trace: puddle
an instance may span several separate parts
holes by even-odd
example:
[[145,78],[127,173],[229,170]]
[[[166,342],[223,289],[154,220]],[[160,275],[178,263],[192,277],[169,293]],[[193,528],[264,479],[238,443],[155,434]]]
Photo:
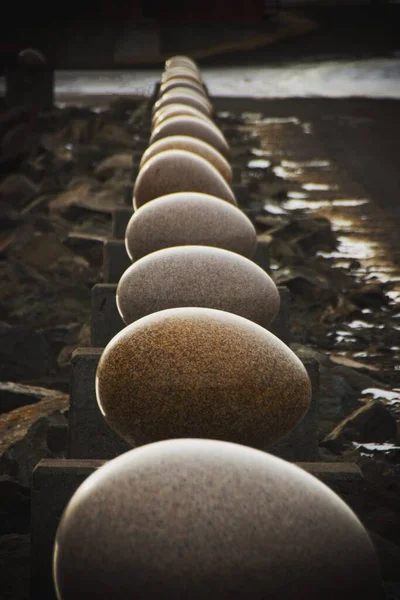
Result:
[[302,185],[302,188],[308,191],[326,191],[333,190],[337,189],[337,186],[332,186],[327,184],[315,183],[307,183]]
[[247,165],[248,168],[257,169],[265,169],[271,166],[271,161],[263,159],[253,159],[248,162]]

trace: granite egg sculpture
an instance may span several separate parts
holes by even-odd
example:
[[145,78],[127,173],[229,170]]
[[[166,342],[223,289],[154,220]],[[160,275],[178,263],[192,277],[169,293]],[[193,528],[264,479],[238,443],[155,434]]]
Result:
[[168,136],[183,135],[197,138],[209,144],[219,151],[223,156],[228,157],[230,152],[229,146],[222,132],[218,129],[216,125],[194,116],[182,116],[169,117],[153,129],[150,139],[150,144]]
[[223,248],[251,258],[256,250],[257,240],[255,228],[246,215],[234,205],[213,196],[197,192],[179,192],[161,197],[148,202],[134,212],[127,226],[125,241],[127,252],[132,261],[137,260],[143,256],[164,248],[193,244]]
[[163,151],[174,149],[186,150],[192,152],[201,156],[213,165],[223,177],[229,185],[232,181],[232,171],[230,165],[221,153],[208,143],[195,137],[180,135],[173,135],[164,137],[151,144],[143,154],[139,167],[141,169],[146,162],[152,157]]
[[176,78],[171,78],[164,82],[160,86],[160,96],[172,89],[179,87],[184,87],[190,90],[194,90],[201,94],[205,96],[205,92],[203,86],[199,83],[197,83],[192,80],[188,78],[180,77],[174,77]]
[[195,93],[191,94],[187,88],[174,88],[166,93],[154,103],[153,114],[162,108],[171,104],[186,104],[195,108],[207,116],[211,116],[212,112],[212,106],[210,109],[210,104],[205,97]]
[[296,355],[273,334],[259,325],[235,314],[209,308],[184,307],[163,310],[144,317],[127,326],[112,339],[103,351],[96,374],[96,396],[101,411],[111,428],[130,444],[137,445],[177,437],[206,437],[231,441],[264,449],[290,431],[303,417],[309,407],[311,396],[311,384],[305,367]]
[[322,482],[299,467],[267,453],[232,443],[203,439],[179,439],[159,442],[129,451],[107,463],[89,476],[74,494],[63,515],[56,534],[53,569],[58,600],[128,600],[169,599],[212,600],[376,600],[382,597],[378,560],[368,534],[356,516],[342,500]]
[[189,115],[196,116],[208,122],[212,121],[210,117],[202,113],[196,109],[190,106],[182,104],[171,104],[161,109],[153,115],[152,120],[152,125],[153,129],[158,125],[164,120],[169,117],[178,116]]
[[228,250],[205,246],[186,245],[162,249],[143,257],[131,265],[123,274],[117,287],[116,299],[118,311],[127,325],[149,314],[170,308],[185,307],[206,307],[236,314],[267,328],[278,314],[280,303],[280,297],[276,285],[268,274],[251,260]]
[[223,177],[211,163],[197,154],[183,150],[168,150],[159,153],[148,160],[138,174],[134,188],[134,208],[138,208],[150,200],[175,192],[190,191],[207,193],[232,203],[237,204],[231,189]]

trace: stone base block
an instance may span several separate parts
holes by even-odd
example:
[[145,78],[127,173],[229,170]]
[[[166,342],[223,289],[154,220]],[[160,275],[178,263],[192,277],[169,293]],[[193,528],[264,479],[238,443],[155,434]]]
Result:
[[103,255],[103,277],[105,283],[118,283],[122,275],[125,271],[132,263],[126,251],[124,240],[117,240],[109,239],[104,242]]
[[[110,459],[128,450],[129,446],[108,426],[98,406],[95,390],[95,382],[97,366],[102,352],[102,348],[83,348],[75,351],[72,358],[71,400],[70,398],[68,458],[81,459],[97,458]],[[301,422],[294,429],[271,448],[267,446],[263,449],[289,461],[313,461],[317,459],[318,442],[317,433],[319,393],[319,365],[315,359],[307,358],[303,362],[311,380],[313,392],[311,406]]]
[[[117,284],[96,284],[92,289],[92,309],[91,332],[91,345],[94,347],[105,347],[109,342],[125,325],[119,314],[116,304],[116,294]],[[278,287],[281,300],[280,310],[277,316],[268,329],[285,343],[289,345],[291,338],[289,323],[289,290],[283,286]]]
[[112,216],[112,238],[119,240],[124,240],[127,226],[130,219],[134,212],[132,207],[121,207],[114,210]]
[[[33,473],[32,486],[31,517],[31,600],[56,600],[52,572],[52,562],[54,543],[57,528],[63,512],[74,493],[87,477],[103,465],[106,461],[96,460],[45,459],[39,462]],[[339,495],[348,496],[362,494],[363,480],[360,470],[355,464],[347,463],[298,463],[298,466],[304,469],[319,479]]]

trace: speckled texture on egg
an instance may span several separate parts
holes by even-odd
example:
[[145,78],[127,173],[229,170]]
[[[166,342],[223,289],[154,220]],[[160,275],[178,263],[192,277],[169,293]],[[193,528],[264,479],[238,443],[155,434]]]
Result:
[[134,188],[134,205],[135,209],[156,198],[175,192],[190,191],[207,193],[232,203],[237,204],[231,189],[222,176],[212,164],[197,154],[184,150],[168,150],[158,154],[147,161],[137,176]]
[[122,275],[117,288],[117,307],[126,325],[148,314],[169,308],[189,306],[211,308],[237,314],[267,328],[278,313],[280,302],[279,293],[275,284],[268,274],[251,260],[227,250],[205,246],[186,245],[156,251],[136,261]]
[[151,144],[158,140],[168,136],[183,135],[194,137],[204,141],[212,146],[227,158],[229,155],[229,146],[222,132],[211,122],[207,122],[194,116],[182,115],[184,116],[177,116],[166,119],[151,132],[150,143]]
[[134,212],[127,226],[125,242],[128,254],[133,261],[162,248],[192,244],[218,247],[235,252],[249,258],[253,256],[257,243],[256,232],[254,226],[245,214],[238,208],[230,203],[210,195],[196,192],[179,192],[161,197],[148,202]]
[[144,153],[141,160],[139,168],[142,168],[149,158],[163,151],[171,149],[180,149],[192,152],[201,156],[213,165],[220,173],[229,185],[232,181],[232,171],[228,162],[221,153],[212,146],[206,142],[197,138],[185,135],[172,135],[163,138],[151,144]]
[[59,600],[147,600],[155,598],[159,600],[185,599],[196,600],[375,600],[381,597],[378,562],[370,539],[356,516],[337,495],[315,478],[298,467],[266,453],[234,444],[217,441],[180,439],[161,442],[130,451],[111,461],[89,477],[76,492],[62,518],[56,537],[54,570]]
[[182,437],[206,437],[231,441],[264,449],[287,433],[302,419],[310,404],[311,386],[305,367],[292,351],[269,331],[242,317],[212,308],[184,308],[170,309],[151,314],[129,325],[112,339],[101,356],[96,377],[96,393],[100,409],[111,427],[133,446],[164,439]]

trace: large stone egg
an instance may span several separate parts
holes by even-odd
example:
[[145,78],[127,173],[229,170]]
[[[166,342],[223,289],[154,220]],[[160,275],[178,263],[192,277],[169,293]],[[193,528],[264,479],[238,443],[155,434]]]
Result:
[[377,600],[383,597],[377,558],[368,534],[356,516],[340,498],[324,484],[301,468],[264,452],[236,444],[206,439],[178,439],[159,442],[129,451],[112,460],[88,477],[73,496],[62,517],[56,536],[54,556],[54,575],[59,600],[147,600],[152,599],[231,600]]
[[139,172],[134,187],[134,205],[135,209],[156,198],[175,192],[190,191],[207,193],[232,203],[237,204],[231,189],[217,169],[208,161],[197,154],[183,150],[168,150],[151,157]]
[[311,384],[304,365],[294,353],[274,335],[259,325],[235,314],[207,308],[182,307],[169,309],[150,314],[127,326],[112,339],[103,351],[96,374],[96,391],[99,407],[110,426],[130,444],[135,445],[177,437],[207,437],[235,442],[264,449],[287,433],[301,420],[308,409],[311,397]]
[[223,200],[203,193],[193,192],[179,192],[161,197],[148,202],[134,212],[127,226],[125,242],[128,255],[134,261],[152,252],[165,248],[192,244],[224,248],[245,256],[251,258],[255,252],[257,241],[255,228],[246,215],[237,207]]
[[212,108],[210,108],[210,104],[205,97],[195,93],[191,94],[188,90],[188,88],[174,88],[166,93],[154,103],[153,114],[165,106],[172,104],[186,104],[195,108],[207,116],[212,115]]
[[190,79],[182,76],[180,77],[170,78],[164,82],[160,86],[160,96],[172,89],[179,87],[184,87],[189,89],[194,90],[206,97],[204,89],[200,83],[197,83]]
[[150,145],[144,153],[141,160],[139,168],[142,168],[145,163],[152,157],[163,151],[174,149],[186,150],[202,156],[216,168],[227,182],[229,185],[232,181],[232,171],[230,165],[221,153],[208,143],[198,138],[184,135],[172,135],[160,139]]
[[123,274],[118,284],[116,297],[118,310],[125,323],[129,324],[149,314],[166,309],[189,306],[211,308],[240,315],[267,328],[279,312],[280,298],[276,285],[266,272],[249,259],[225,249],[198,245],[186,245],[159,250],[141,258],[130,266]]
[[161,122],[167,118],[175,116],[179,116],[188,115],[196,116],[208,122],[212,122],[210,118],[196,109],[190,106],[182,104],[170,104],[155,113],[152,118],[152,125],[153,129],[158,126]]
[[222,132],[218,129],[216,125],[194,116],[181,116],[169,117],[153,129],[150,139],[150,145],[158,140],[169,136],[182,135],[193,137],[204,141],[212,146],[226,157],[229,157],[229,146]]

